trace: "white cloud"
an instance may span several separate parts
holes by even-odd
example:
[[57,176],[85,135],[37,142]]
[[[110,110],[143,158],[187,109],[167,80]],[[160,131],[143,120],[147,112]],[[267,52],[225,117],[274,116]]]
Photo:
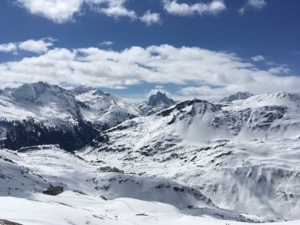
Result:
[[204,99],[212,101],[220,99],[220,96],[226,96],[232,94],[232,92],[230,91],[224,90],[224,88],[213,88],[209,86],[204,86],[194,86],[182,88],[182,89],[178,92],[183,95],[185,99],[189,99],[198,98]]
[[239,10],[240,14],[244,14],[246,10],[251,9],[261,10],[261,9],[267,5],[266,1],[264,0],[247,0],[246,4],[241,8]]
[[125,3],[129,0],[80,0],[82,6],[82,4],[86,4],[89,8],[107,16],[116,18],[123,17],[128,17],[132,19],[132,20],[136,20],[138,17],[134,11],[127,8],[126,9]]
[[165,88],[163,85],[156,85],[155,87],[146,93],[146,97],[148,98],[152,95],[158,94],[157,93],[158,91],[162,93],[165,93],[168,97],[172,97],[172,94],[166,89]]
[[114,44],[114,42],[110,41],[104,41],[102,42],[98,45],[105,46],[110,46]]
[[[126,7],[126,3],[130,0],[13,0],[16,2],[22,7],[28,10],[32,14],[46,18],[57,23],[63,23],[73,21],[75,16],[82,14],[83,5],[87,6],[88,9],[91,9],[107,16],[117,19],[121,17],[126,17],[132,20],[138,20],[148,25],[160,23],[161,18],[159,13],[151,13],[150,10],[146,11],[143,15],[139,15],[133,10]],[[193,15],[214,15],[218,14],[226,9],[226,6],[223,0],[211,0],[211,2],[199,2],[194,4],[180,3],[176,0],[162,0],[164,8],[168,13],[182,16]]]
[[39,54],[47,52],[49,49],[49,47],[53,46],[53,43],[55,40],[51,38],[45,38],[43,39],[37,40],[33,40],[33,39],[22,42],[18,42],[5,44],[1,44],[0,47],[0,52],[12,52],[15,54],[17,54],[18,50],[21,50],[30,52],[39,53]]
[[133,20],[137,19],[137,15],[136,15],[135,11],[127,9],[125,6],[125,4],[127,0],[86,0],[86,2],[100,13],[104,14],[107,16],[116,18],[123,17],[128,17]]
[[14,43],[10,43],[6,44],[1,44],[0,47],[0,52],[15,52],[17,49],[17,45]]
[[38,53],[42,53],[47,52],[49,47],[53,46],[53,43],[51,43],[55,40],[51,39],[41,39],[39,40],[28,40],[24,42],[19,43],[18,48],[19,46],[19,49],[31,52]]
[[189,16],[197,14],[200,15],[204,15],[208,14],[213,15],[218,14],[226,9],[226,6],[223,0],[214,0],[209,3],[205,3],[201,2],[193,4],[182,3],[178,3],[177,0],[163,0],[164,6],[164,8],[168,13],[176,15],[185,16]]
[[140,16],[140,20],[148,25],[148,26],[154,24],[160,23],[161,20],[160,15],[161,14],[156,13],[152,13],[149,11],[147,11],[141,18]]
[[268,70],[269,72],[273,74],[284,75],[290,73],[291,70],[287,67],[285,66],[276,66],[278,67],[273,67]]
[[252,6],[254,8],[260,9],[264,7],[267,4],[265,0],[248,0],[248,5]]
[[[89,8],[94,10],[109,17],[118,18],[123,17],[127,17],[133,20],[137,20],[139,17],[134,10],[128,9],[125,5],[128,0],[15,0],[20,6],[28,10],[31,14],[38,15],[53,21],[57,23],[63,23],[73,21],[76,14],[80,14],[83,5],[85,4]],[[148,25],[156,22],[159,18],[158,14],[146,12],[146,14],[139,19]]]
[[[6,78],[1,81],[2,87],[16,83],[20,83],[40,81],[45,81],[51,83],[58,84],[66,82],[81,85],[79,84],[98,87],[124,88],[144,82],[163,85],[166,84],[178,84],[187,86],[180,94],[191,95],[192,93],[208,97],[234,93],[238,91],[248,91],[253,93],[257,93],[283,91],[295,92],[299,91],[300,81],[299,77],[286,74],[283,76],[278,76],[275,70],[271,71],[258,69],[254,64],[245,61],[232,53],[228,53],[212,51],[195,47],[176,47],[168,45],[161,45],[159,46],[150,46],[146,48],[138,47],[133,47],[120,51],[107,50],[96,48],[86,48],[70,50],[63,48],[54,48],[43,54],[35,57],[25,58],[19,61],[13,62],[0,63],[0,74]],[[194,87],[187,87],[190,83]]]
[[74,15],[80,11],[80,8],[84,0],[16,0],[19,4],[20,5],[25,8],[32,14],[38,15],[44,17],[53,21],[57,23],[62,23],[73,20]]
[[258,55],[250,58],[255,62],[258,62],[265,61],[265,57],[261,56],[262,55]]

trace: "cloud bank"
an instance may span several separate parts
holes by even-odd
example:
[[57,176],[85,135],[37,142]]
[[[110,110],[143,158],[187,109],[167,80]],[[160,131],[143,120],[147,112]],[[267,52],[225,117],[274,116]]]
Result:
[[0,73],[3,78],[1,83],[1,87],[12,86],[17,86],[24,83],[41,81],[45,81],[54,84],[60,84],[67,83],[71,85],[85,85],[89,86],[113,88],[117,89],[128,88],[132,85],[137,85],[145,82],[157,85],[174,84],[184,88],[179,91],[179,95],[211,97],[223,96],[229,94],[239,91],[248,91],[256,93],[283,91],[295,92],[299,91],[300,82],[300,78],[296,76],[291,76],[289,68],[281,66],[273,67],[265,70],[259,69],[254,63],[249,63],[249,59],[243,59],[232,53],[212,51],[196,47],[176,47],[169,45],[154,46],[144,48],[136,46],[120,51],[107,50],[95,47],[74,49],[58,48],[53,47],[46,52],[36,56],[22,58],[18,61],[11,61],[0,64]]
[[[115,19],[124,18],[128,18],[133,21],[141,21],[147,25],[160,24],[162,20],[160,14],[156,12],[151,12],[150,9],[140,15],[135,11],[130,9],[125,5],[131,0],[57,0],[13,0],[21,7],[25,9],[31,14],[46,18],[56,23],[64,23],[72,21],[75,21],[76,16],[86,13],[85,8],[95,11],[99,13]],[[227,9],[224,0],[213,0],[210,2],[206,2],[200,1],[193,4],[189,4],[182,1],[179,4],[178,0],[160,0],[164,10],[167,14],[183,16],[202,15],[200,16],[209,15],[216,15]],[[251,2],[260,1],[258,0],[248,0]]]

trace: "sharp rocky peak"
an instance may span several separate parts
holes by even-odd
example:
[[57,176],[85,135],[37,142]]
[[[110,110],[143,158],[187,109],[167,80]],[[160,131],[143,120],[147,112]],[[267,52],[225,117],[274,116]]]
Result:
[[148,102],[148,104],[152,106],[156,106],[160,104],[164,104],[170,106],[175,104],[175,101],[173,99],[169,98],[168,98],[166,94],[159,91],[155,94],[150,96]]

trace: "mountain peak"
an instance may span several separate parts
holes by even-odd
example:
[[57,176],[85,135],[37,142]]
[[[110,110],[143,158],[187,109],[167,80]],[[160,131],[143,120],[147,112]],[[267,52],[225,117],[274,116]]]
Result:
[[48,95],[49,96],[57,96],[58,93],[63,93],[69,95],[69,91],[62,88],[56,85],[49,84],[45,82],[35,82],[37,83],[24,84],[21,86],[17,88],[11,89],[11,94],[14,98],[16,101],[34,102],[38,99],[43,95],[44,97]]
[[148,100],[138,105],[139,110],[140,110],[143,115],[151,115],[163,110],[172,106],[176,103],[173,99],[169,98],[168,98],[166,94],[160,91],[157,91],[157,93],[150,96]]
[[174,103],[176,102],[172,99],[167,97],[168,96],[164,93],[159,91],[157,91],[157,93],[150,96],[148,102],[149,105],[152,106],[156,106],[162,104],[169,106],[176,104]]
[[236,93],[231,95],[224,98],[219,101],[220,102],[226,103],[230,103],[236,100],[243,100],[253,96],[254,95],[248,92],[238,92]]

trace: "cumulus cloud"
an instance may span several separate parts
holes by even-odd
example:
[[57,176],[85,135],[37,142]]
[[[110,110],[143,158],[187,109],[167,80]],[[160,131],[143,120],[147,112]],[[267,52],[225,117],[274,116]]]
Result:
[[136,12],[127,8],[126,4],[129,0],[63,0],[65,1],[59,0],[14,0],[22,7],[28,10],[31,14],[38,15],[53,21],[57,23],[64,23],[70,21],[74,21],[75,15],[80,14],[82,10],[82,6],[84,5],[93,10],[97,12],[113,18],[117,19],[121,17],[126,17],[132,20],[139,20],[143,22],[148,25],[156,24],[160,22],[160,15],[157,13],[151,13],[150,10],[146,11],[143,16],[138,16]]
[[169,97],[170,97],[173,95],[162,85],[156,85],[154,88],[149,91],[147,91],[146,96],[148,98],[152,95],[158,94],[156,93],[158,92],[164,93]]
[[258,56],[251,57],[251,60],[255,62],[258,62],[265,61],[265,57],[264,57],[260,55],[256,55]]
[[31,52],[38,53],[43,53],[48,51],[49,47],[53,46],[53,43],[51,43],[55,40],[51,39],[41,39],[39,40],[28,40],[24,42],[19,43],[18,48],[19,46],[19,49]]
[[131,47],[122,51],[105,50],[98,48],[82,48],[70,50],[63,48],[55,48],[35,57],[25,57],[19,61],[0,63],[0,74],[5,77],[1,83],[2,87],[18,83],[41,81],[45,81],[50,83],[57,84],[68,82],[73,84],[113,88],[126,88],[132,85],[137,85],[145,82],[159,85],[170,84],[176,84],[185,88],[180,91],[180,95],[214,96],[241,91],[249,91],[255,93],[282,91],[296,92],[299,91],[300,81],[299,77],[286,74],[282,74],[283,70],[262,70],[258,68],[253,64],[242,59],[233,53],[228,53],[212,51],[196,47],[176,47],[169,45],[162,45],[158,46],[150,46],[145,48],[139,47]]
[[246,4],[241,8],[239,9],[239,13],[242,14],[243,14],[249,9],[253,9],[260,10],[267,5],[266,1],[264,0],[247,0]]
[[148,25],[148,26],[154,24],[160,23],[161,20],[160,15],[159,13],[152,13],[149,11],[147,11],[141,18],[140,16],[140,20]]
[[74,15],[80,11],[80,8],[84,0],[31,0],[16,0],[18,4],[26,9],[32,14],[38,15],[46,18],[58,23],[63,23],[69,21],[73,19]]
[[179,4],[177,0],[163,0],[164,8],[168,13],[176,15],[185,16],[189,16],[198,14],[199,15],[213,15],[218,14],[226,9],[226,6],[223,0],[214,0],[208,3],[199,2],[194,4],[180,3]]
[[125,4],[127,0],[85,0],[87,4],[100,13],[104,14],[107,16],[116,18],[123,17],[128,17],[133,20],[137,19],[138,18],[135,12],[135,11],[127,9],[125,6]]
[[20,50],[36,53],[40,54],[43,53],[47,52],[52,45],[53,47],[53,43],[55,40],[51,38],[45,38],[43,39],[37,40],[33,40],[33,39],[22,42],[18,42],[5,44],[0,44],[0,52],[10,52],[17,53],[19,49]]
[[278,75],[282,74],[281,75],[290,73],[291,70],[287,67],[282,65],[281,66],[271,67],[268,71],[273,74],[280,74]]
[[15,52],[17,49],[17,45],[14,43],[10,43],[6,44],[1,44],[0,47],[0,52]]

